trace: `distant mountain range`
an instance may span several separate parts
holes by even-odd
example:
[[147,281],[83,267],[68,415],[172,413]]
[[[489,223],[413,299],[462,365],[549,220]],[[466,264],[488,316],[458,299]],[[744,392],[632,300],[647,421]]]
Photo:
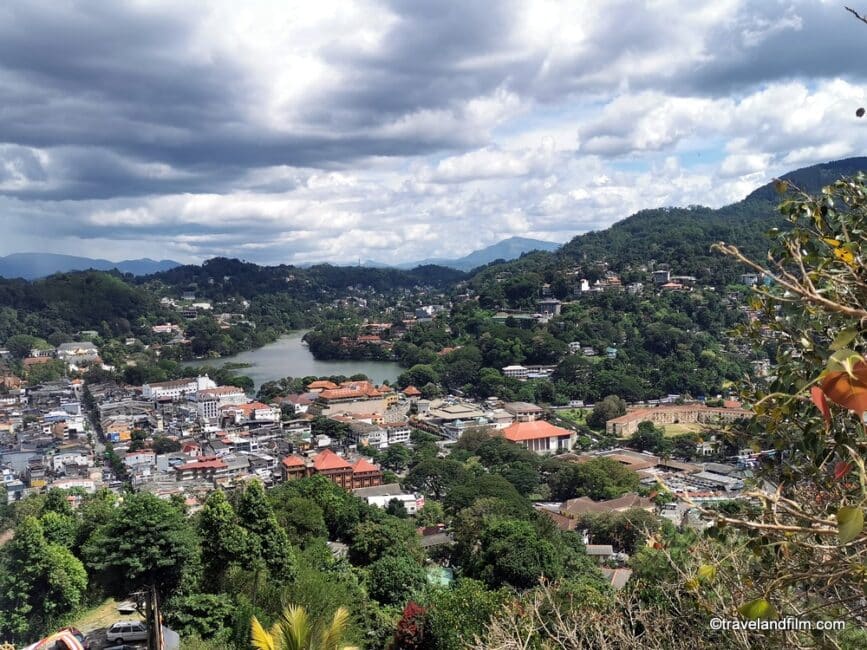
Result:
[[146,275],[168,270],[180,266],[180,263],[170,260],[154,260],[146,258],[116,262],[108,260],[48,253],[15,253],[0,258],[0,277],[12,278],[35,279],[62,272],[89,270],[89,269],[105,271],[116,269],[121,272],[136,275]]
[[516,259],[525,253],[533,251],[542,251],[551,252],[556,250],[562,245],[555,242],[519,237],[511,237],[457,259],[435,258],[428,258],[417,261],[391,265],[370,260],[364,262],[363,266],[379,268],[388,268],[409,269],[427,265],[436,265],[464,271],[468,271],[498,260],[509,261]]

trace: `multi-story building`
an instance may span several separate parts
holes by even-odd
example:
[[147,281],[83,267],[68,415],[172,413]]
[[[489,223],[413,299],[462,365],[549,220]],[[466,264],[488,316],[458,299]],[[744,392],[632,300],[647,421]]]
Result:
[[281,472],[283,480],[289,480],[316,475],[322,475],[347,490],[382,485],[382,473],[379,467],[360,456],[353,464],[327,448],[315,456],[312,460],[293,455],[285,457],[281,462]]
[[154,383],[147,383],[142,385],[142,394],[145,399],[149,399],[157,401],[170,401],[177,400],[207,389],[212,389],[217,387],[215,382],[206,375],[193,378],[183,379],[171,381]]
[[526,380],[528,375],[529,371],[526,367],[519,365],[511,365],[502,368],[503,375],[508,378],[512,378],[520,380]]
[[232,404],[236,405],[246,403],[247,399],[246,395],[242,389],[234,386],[220,386],[201,390],[196,392],[195,396],[196,408],[199,417],[206,420],[210,420],[218,418],[220,414],[220,407]]

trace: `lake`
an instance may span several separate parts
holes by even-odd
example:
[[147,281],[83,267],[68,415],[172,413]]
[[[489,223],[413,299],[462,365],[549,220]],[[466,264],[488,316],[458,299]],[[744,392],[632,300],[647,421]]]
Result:
[[262,383],[288,376],[294,377],[343,375],[348,377],[355,374],[363,373],[378,384],[387,379],[393,383],[403,369],[395,362],[339,360],[331,361],[316,360],[301,339],[307,331],[296,331],[281,337],[276,341],[257,349],[218,359],[206,359],[187,362],[183,365],[194,367],[206,365],[219,367],[227,363],[239,363],[250,364],[250,367],[239,369],[238,373],[248,376],[254,381],[257,389]]

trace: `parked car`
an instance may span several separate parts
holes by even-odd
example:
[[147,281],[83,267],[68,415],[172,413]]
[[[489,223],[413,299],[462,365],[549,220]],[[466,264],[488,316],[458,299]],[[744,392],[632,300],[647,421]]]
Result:
[[118,621],[108,628],[106,635],[108,642],[117,645],[123,644],[128,641],[146,641],[148,637],[147,627],[143,622],[137,621]]
[[127,644],[120,644],[114,645],[104,647],[103,650],[139,650],[138,646],[131,645]]

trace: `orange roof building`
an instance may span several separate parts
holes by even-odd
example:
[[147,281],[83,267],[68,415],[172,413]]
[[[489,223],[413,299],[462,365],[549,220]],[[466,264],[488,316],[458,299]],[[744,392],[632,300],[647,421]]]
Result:
[[536,420],[528,422],[516,422],[503,430],[502,435],[509,441],[522,446],[529,450],[540,454],[565,452],[571,450],[575,443],[576,435],[574,431],[555,426],[544,420]]
[[338,470],[351,469],[352,466],[344,459],[329,449],[327,449],[317,454],[313,461],[313,467],[319,472]]
[[339,386],[333,382],[326,380],[318,380],[311,383],[307,386],[307,390],[311,392],[319,392],[323,390],[328,390],[335,389]]
[[342,457],[330,450],[326,449],[315,456],[311,461],[298,456],[290,455],[281,460],[281,470],[284,481],[316,475],[322,475],[328,478],[345,489],[349,490],[361,487],[374,487],[382,484],[382,473],[380,468],[364,458],[360,458],[352,464]]
[[402,391],[405,396],[410,397],[421,397],[421,391],[411,384],[410,386],[408,386]]

